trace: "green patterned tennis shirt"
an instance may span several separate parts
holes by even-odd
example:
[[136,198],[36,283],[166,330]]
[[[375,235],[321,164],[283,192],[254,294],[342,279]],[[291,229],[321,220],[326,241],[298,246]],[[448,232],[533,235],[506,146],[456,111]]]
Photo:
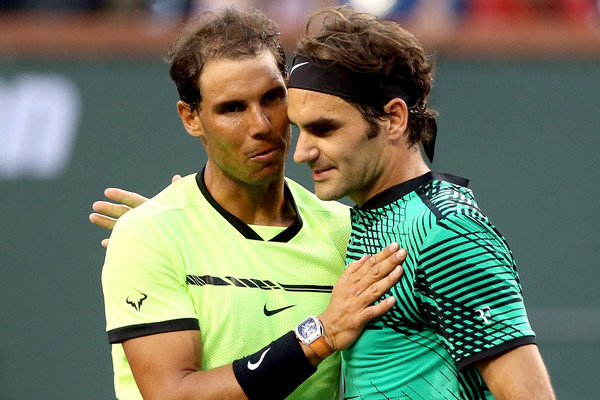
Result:
[[535,335],[528,322],[515,262],[506,241],[478,207],[467,184],[468,180],[451,175],[431,172],[393,187],[375,196],[360,208],[352,209],[352,232],[347,254],[347,264],[365,254],[374,254],[396,240],[408,253],[402,278],[385,296],[394,296],[398,301],[390,312],[370,323],[355,345],[343,353],[345,399],[494,399],[475,367],[476,362],[525,344],[535,343]]

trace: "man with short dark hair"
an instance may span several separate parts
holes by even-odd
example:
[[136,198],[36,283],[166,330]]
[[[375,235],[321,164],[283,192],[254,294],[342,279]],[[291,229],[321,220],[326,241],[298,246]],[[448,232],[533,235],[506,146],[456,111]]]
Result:
[[339,352],[350,345],[370,319],[390,310],[394,297],[372,305],[399,278],[405,253],[394,243],[374,257],[365,257],[344,271],[344,257],[349,233],[348,208],[338,203],[320,201],[311,193],[283,175],[291,138],[287,116],[286,68],[277,25],[258,11],[244,12],[231,8],[218,13],[206,13],[187,24],[170,51],[171,75],[179,91],[178,113],[188,134],[201,140],[209,159],[201,172],[181,178],[154,197],[118,220],[108,245],[102,276],[108,335],[112,348],[116,394],[119,399],[197,399],[252,398],[337,399],[339,389]]
[[343,352],[344,398],[379,399],[397,398],[416,399],[554,399],[554,394],[526,315],[515,263],[506,241],[477,206],[466,179],[431,171],[420,152],[419,143],[429,160],[433,160],[437,124],[427,101],[433,80],[433,63],[414,36],[394,23],[342,7],[318,11],[309,20],[304,36],[298,44],[288,83],[288,117],[301,130],[294,158],[297,163],[306,162],[312,170],[316,194],[320,199],[330,200],[348,196],[358,205],[351,210],[352,232],[346,255],[348,267],[363,254],[377,252],[393,241],[408,249],[403,278],[388,292],[398,299],[390,312],[373,320],[356,344]]

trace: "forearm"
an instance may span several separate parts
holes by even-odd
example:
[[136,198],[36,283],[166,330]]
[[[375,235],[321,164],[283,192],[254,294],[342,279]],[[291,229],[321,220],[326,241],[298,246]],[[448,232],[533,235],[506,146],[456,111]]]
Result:
[[[287,396],[316,371],[305,355],[293,332],[289,332],[257,352],[225,366],[207,370],[200,370],[199,357],[190,357],[191,354],[201,355],[200,344],[196,337],[182,332],[171,333],[147,336],[124,342],[124,348],[136,382],[145,400],[164,399],[242,399],[283,398]],[[163,348],[160,352],[156,348]]]
[[220,399],[243,400],[249,399],[246,395],[237,380],[234,374],[232,364],[209,370],[183,372],[179,380],[174,381],[171,385],[165,385],[161,389],[157,387],[157,391],[150,390],[143,394],[145,400],[164,399],[187,399],[220,400]]
[[237,381],[233,372],[232,364],[209,370],[182,371],[181,373],[149,380],[139,376],[144,372],[133,373],[143,398],[146,400],[153,400],[170,399],[174,400],[195,399],[211,400],[228,399],[244,400],[248,398]]
[[202,348],[197,331],[180,331],[147,336],[125,341],[123,345],[133,376],[142,395],[145,400],[170,399],[246,399],[244,392],[235,377],[231,364],[213,369],[207,370],[201,370],[201,360]]
[[308,346],[304,345],[301,345],[301,348],[304,353],[304,354],[312,366],[317,367],[323,360],[317,356],[315,352]]

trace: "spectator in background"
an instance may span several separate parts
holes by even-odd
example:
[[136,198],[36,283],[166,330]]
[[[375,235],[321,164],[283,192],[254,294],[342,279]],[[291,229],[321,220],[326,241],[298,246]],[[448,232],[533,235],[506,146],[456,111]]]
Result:
[[13,10],[43,12],[50,12],[81,11],[94,11],[101,10],[105,4],[104,0],[0,0],[0,9],[9,10]]
[[488,21],[504,22],[527,21],[533,22],[554,21],[576,22],[579,23],[589,21],[592,16],[597,14],[597,9],[599,2],[596,0],[531,0],[527,1],[521,0],[467,0],[465,12],[471,20],[483,22]]

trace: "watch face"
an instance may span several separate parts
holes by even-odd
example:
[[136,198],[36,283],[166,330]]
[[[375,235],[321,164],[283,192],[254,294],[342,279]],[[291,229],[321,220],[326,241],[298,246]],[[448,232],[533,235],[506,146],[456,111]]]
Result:
[[304,337],[310,337],[317,333],[318,333],[318,327],[316,323],[313,319],[309,319],[304,322],[303,322],[299,328],[300,334]]
[[317,339],[322,336],[321,327],[315,317],[310,317],[302,322],[297,326],[297,333],[301,341],[306,344],[309,344],[313,342]]

